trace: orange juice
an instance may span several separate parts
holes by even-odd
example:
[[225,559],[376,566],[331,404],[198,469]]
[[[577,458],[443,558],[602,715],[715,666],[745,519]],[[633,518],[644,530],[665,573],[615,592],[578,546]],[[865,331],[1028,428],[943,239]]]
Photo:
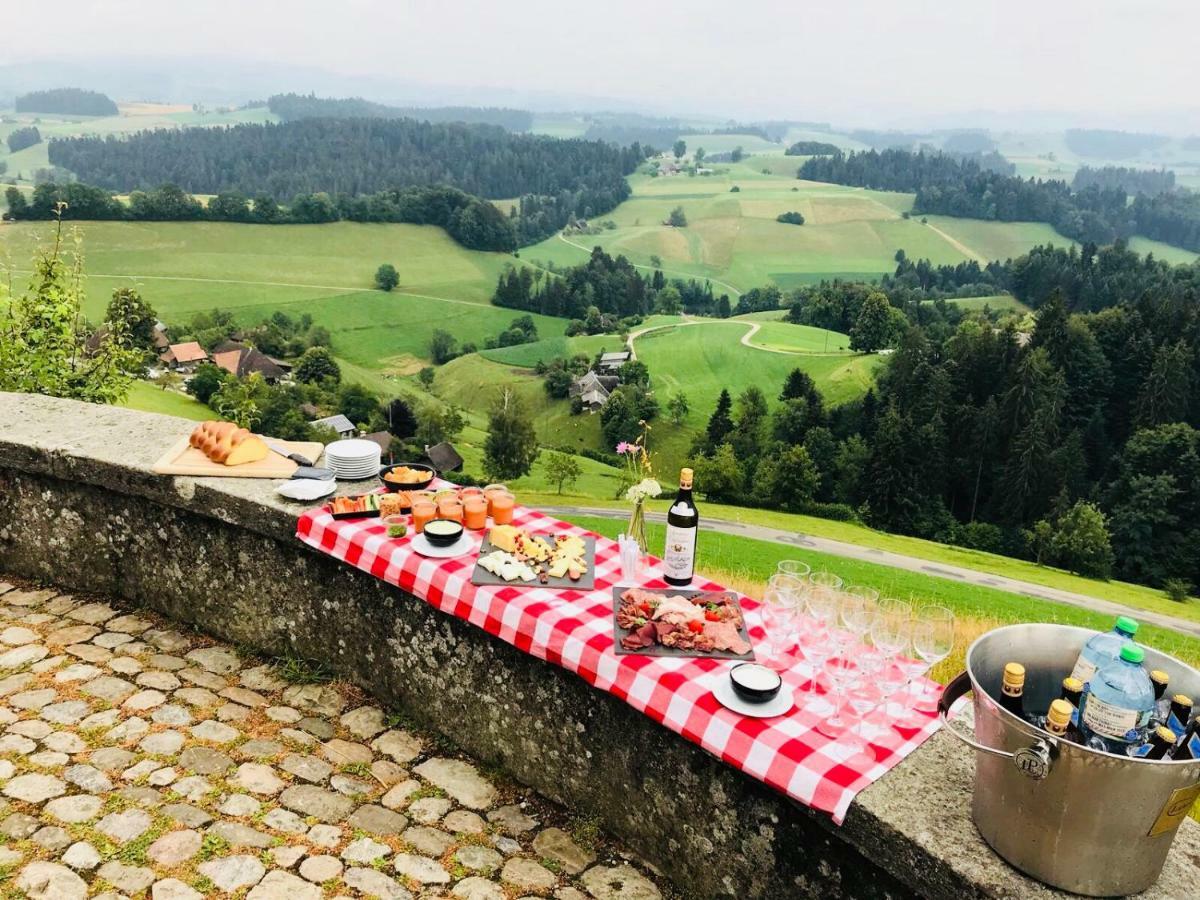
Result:
[[507,487],[502,484],[489,484],[482,490],[488,502],[488,515],[493,516],[492,501],[493,495],[498,492],[507,492]]
[[465,502],[468,499],[472,497],[484,497],[485,493],[482,488],[471,486],[460,488],[458,493],[459,499]]
[[495,491],[491,497],[491,511],[494,524],[499,525],[511,524],[515,499],[513,495],[505,491]]
[[438,517],[448,519],[463,523],[463,505],[458,499],[448,497],[439,500],[437,507]]
[[486,527],[487,513],[487,501],[481,496],[464,497],[462,505],[465,528],[478,530]]
[[430,500],[420,500],[414,502],[412,509],[413,525],[415,533],[422,533],[425,524],[437,516],[437,506]]

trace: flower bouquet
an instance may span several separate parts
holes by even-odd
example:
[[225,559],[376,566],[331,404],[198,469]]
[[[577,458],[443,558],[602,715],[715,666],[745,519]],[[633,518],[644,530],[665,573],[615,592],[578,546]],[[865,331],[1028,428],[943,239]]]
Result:
[[647,551],[648,544],[645,531],[645,502],[648,498],[659,497],[662,493],[661,486],[654,476],[652,462],[646,446],[649,428],[645,421],[640,421],[642,431],[634,442],[621,441],[616,448],[616,453],[624,459],[630,487],[625,491],[625,496],[633,505],[630,516],[627,532],[629,538],[635,540],[643,556]]

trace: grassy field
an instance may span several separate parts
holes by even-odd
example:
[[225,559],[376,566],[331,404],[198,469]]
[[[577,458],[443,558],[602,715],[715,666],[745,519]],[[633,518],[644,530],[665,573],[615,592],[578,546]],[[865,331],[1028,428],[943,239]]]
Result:
[[121,406],[148,412],[153,412],[201,421],[219,418],[209,407],[190,397],[171,390],[164,390],[154,384],[144,381],[137,381],[133,384],[130,394]]
[[[895,250],[904,249],[911,258],[927,257],[937,263],[956,263],[966,259],[1013,255],[1045,241],[1067,243],[1048,227],[1029,223],[973,223],[965,219],[931,227],[901,215],[911,208],[912,196],[796,180],[795,173],[800,157],[754,156],[738,164],[720,164],[712,176],[631,177],[634,195],[605,218],[615,222],[618,228],[596,235],[556,236],[522,251],[523,258],[569,265],[582,261],[593,245],[626,255],[633,263],[647,266],[656,255],[669,275],[714,279],[740,292],[773,281],[785,288],[830,277],[875,277],[893,270]],[[675,206],[682,206],[689,223],[685,229],[661,224]],[[775,217],[787,211],[800,211],[807,221],[803,227],[778,223]]]
[[[760,586],[774,572],[779,559],[800,559],[817,570],[831,571],[847,583],[873,587],[883,596],[913,601],[916,605],[940,605],[949,608],[963,621],[962,638],[973,637],[979,623],[989,626],[1022,622],[1051,622],[1107,630],[1113,626],[1109,615],[992,589],[958,583],[945,579],[734,535],[705,531],[698,540],[697,569],[710,577],[743,590]],[[1139,631],[1139,640],[1194,664],[1200,661],[1200,639],[1145,625]],[[624,521],[596,517],[571,516],[571,521],[611,538],[624,530]],[[662,547],[665,527],[651,522],[647,529],[651,549]]]

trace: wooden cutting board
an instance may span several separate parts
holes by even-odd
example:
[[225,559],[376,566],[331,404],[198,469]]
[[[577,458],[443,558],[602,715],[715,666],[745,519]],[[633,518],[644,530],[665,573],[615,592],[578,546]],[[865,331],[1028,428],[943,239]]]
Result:
[[[226,466],[212,461],[199,449],[190,447],[190,431],[169,448],[152,467],[156,474],[175,475],[284,479],[291,478],[298,467],[297,463],[272,451],[264,459],[235,466]],[[304,456],[316,464],[325,448],[321,442],[296,442],[271,439],[275,443]]]

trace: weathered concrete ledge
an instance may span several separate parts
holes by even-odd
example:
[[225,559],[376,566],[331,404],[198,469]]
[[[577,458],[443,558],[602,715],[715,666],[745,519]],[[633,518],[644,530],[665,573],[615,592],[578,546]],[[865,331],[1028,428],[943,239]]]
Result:
[[[979,837],[969,817],[974,760],[950,735],[939,734],[884,779],[861,794],[841,828],[717,760],[603,692],[403,593],[305,548],[293,536],[299,507],[276,497],[273,482],[243,479],[194,479],[155,476],[149,468],[167,445],[191,427],[181,419],[31,396],[0,395],[0,570],[69,588],[116,594],[233,642],[325,661],[341,675],[546,795],[581,812],[593,814],[688,894],[698,897],[822,897],[1042,898],[1066,896],[1027,879],[996,858]],[[1200,873],[1200,827],[1188,820],[1182,827],[1162,877],[1146,898],[1193,898]]]

